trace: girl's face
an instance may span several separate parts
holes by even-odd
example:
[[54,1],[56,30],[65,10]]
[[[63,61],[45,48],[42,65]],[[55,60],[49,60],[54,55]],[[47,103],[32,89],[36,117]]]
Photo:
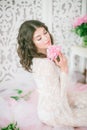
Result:
[[33,37],[33,41],[38,50],[38,52],[40,52],[46,54],[46,51],[49,45],[51,45],[51,39],[49,33],[49,31],[48,33],[44,27],[39,27],[39,29],[38,27],[34,33]]

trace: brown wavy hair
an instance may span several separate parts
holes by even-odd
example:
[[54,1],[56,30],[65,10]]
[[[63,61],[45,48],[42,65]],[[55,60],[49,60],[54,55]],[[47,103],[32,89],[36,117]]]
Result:
[[[46,31],[50,32],[49,31],[47,26],[43,23],[39,21],[35,20],[28,20],[30,21],[26,21],[20,26],[17,39],[18,41],[18,45],[17,52],[20,58],[20,62],[25,69],[26,70],[30,72],[31,72],[32,68],[31,70],[32,60],[35,56],[36,57],[39,58],[37,57],[41,58],[39,57],[45,58],[46,56],[47,55],[38,52],[36,47],[33,41],[33,35],[37,28],[42,27],[43,27],[47,30]],[[49,32],[50,36],[51,40],[51,41],[53,45],[53,40],[51,35]]]

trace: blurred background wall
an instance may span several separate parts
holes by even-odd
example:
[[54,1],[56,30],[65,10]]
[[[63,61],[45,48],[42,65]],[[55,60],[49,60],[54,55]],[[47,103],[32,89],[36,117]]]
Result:
[[[51,32],[54,38],[55,44],[61,45],[62,47],[63,52],[68,56],[68,59],[70,59],[70,50],[73,45],[80,45],[81,43],[81,38],[77,36],[73,33],[71,32],[73,21],[78,17],[85,15],[87,12],[87,0],[0,0],[0,82],[10,80],[14,78],[14,76],[21,67],[22,70],[20,63],[19,64],[19,59],[16,51],[17,49],[17,38],[18,30],[21,24],[22,23],[26,20],[35,19],[40,20],[46,24]],[[76,65],[74,66],[78,66],[79,59],[77,58],[74,64]],[[78,69],[78,68],[79,67],[75,68]]]

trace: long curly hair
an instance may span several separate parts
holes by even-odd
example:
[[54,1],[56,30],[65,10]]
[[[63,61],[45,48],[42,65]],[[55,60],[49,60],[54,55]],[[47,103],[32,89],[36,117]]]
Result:
[[[47,55],[38,52],[36,47],[33,41],[33,35],[37,28],[42,27],[44,27],[46,30],[47,31],[49,32],[48,27],[43,23],[39,21],[35,20],[28,20],[30,21],[26,21],[20,26],[17,39],[18,41],[18,45],[17,52],[20,58],[20,62],[25,69],[26,70],[30,72],[32,71],[31,67],[32,63],[32,59],[36,57],[39,58],[37,57],[41,58],[39,57],[45,58],[46,56]],[[52,45],[53,43],[53,39],[51,34],[49,33],[51,39]]]

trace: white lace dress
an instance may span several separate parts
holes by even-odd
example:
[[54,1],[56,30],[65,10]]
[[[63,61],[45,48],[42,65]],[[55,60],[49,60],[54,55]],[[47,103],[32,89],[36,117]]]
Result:
[[75,86],[72,87],[73,84],[69,83],[69,80],[67,74],[63,72],[60,72],[60,70],[55,64],[55,63],[46,58],[34,58],[33,61],[32,70],[33,68],[33,74],[35,81],[37,85],[37,89],[39,93],[38,111],[38,115],[41,121],[49,125],[54,126],[64,125],[65,126],[75,126],[73,127],[80,126],[87,126],[87,84],[79,87],[81,88],[85,86],[86,89],[81,91],[79,90],[74,90]]

